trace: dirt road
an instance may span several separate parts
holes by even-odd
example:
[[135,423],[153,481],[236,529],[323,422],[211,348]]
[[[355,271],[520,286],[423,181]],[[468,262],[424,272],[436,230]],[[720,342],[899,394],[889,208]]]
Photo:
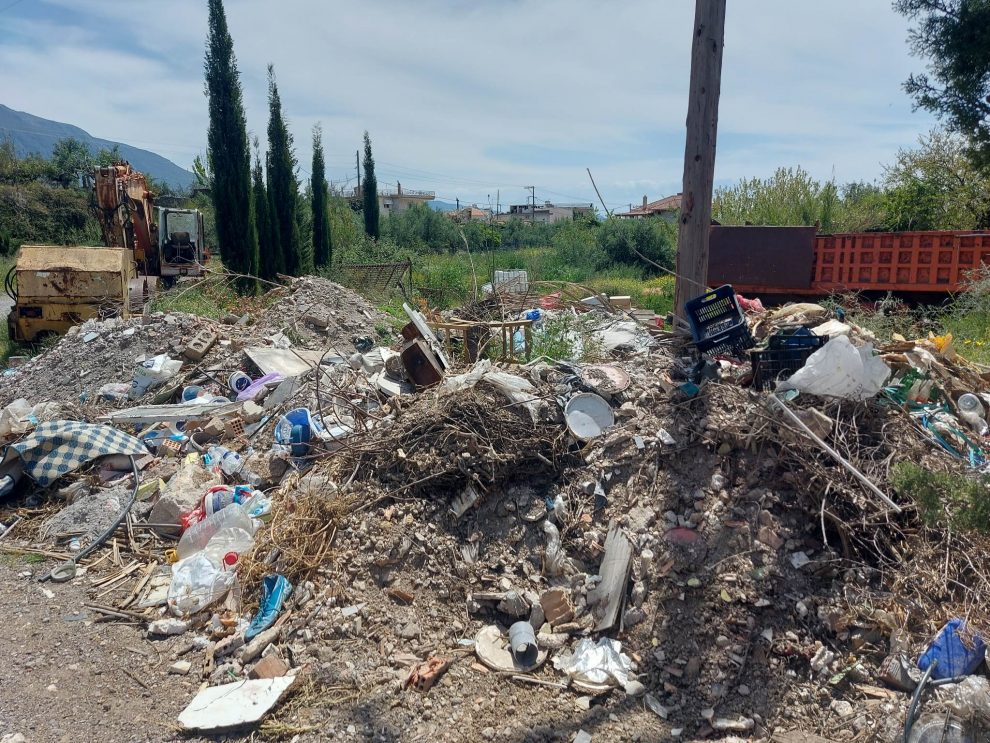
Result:
[[49,586],[36,580],[48,569],[3,555],[0,567],[0,628],[4,658],[0,666],[0,736],[19,733],[32,743],[99,740],[103,743],[142,741],[152,742],[176,740],[175,718],[197,689],[198,679],[167,674],[172,660],[162,644],[145,641],[143,626],[93,621],[99,616],[83,607],[88,600],[83,577],[74,583]]

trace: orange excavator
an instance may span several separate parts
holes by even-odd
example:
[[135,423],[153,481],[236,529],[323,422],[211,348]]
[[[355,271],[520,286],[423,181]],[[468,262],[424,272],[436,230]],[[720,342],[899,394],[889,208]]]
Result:
[[108,247],[123,247],[132,252],[140,274],[147,277],[161,277],[164,284],[169,285],[182,276],[200,276],[208,258],[202,214],[198,210],[157,207],[157,220],[153,219],[154,195],[149,189],[145,176],[131,167],[126,161],[96,169],[94,191],[95,197],[93,209],[102,231],[104,244]]
[[197,210],[156,207],[145,177],[124,161],[95,170],[93,211],[100,226],[105,247],[85,247],[34,245],[22,245],[16,263],[4,279],[4,289],[14,302],[7,319],[9,337],[20,342],[37,342],[49,335],[66,333],[69,328],[90,318],[127,317],[140,313],[161,282],[167,286],[182,276],[200,276],[208,257],[202,213]]

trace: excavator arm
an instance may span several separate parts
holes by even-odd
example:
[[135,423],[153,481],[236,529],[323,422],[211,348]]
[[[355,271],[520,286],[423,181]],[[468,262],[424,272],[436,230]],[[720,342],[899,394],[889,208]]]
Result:
[[121,247],[131,250],[143,274],[153,276],[159,273],[157,228],[152,219],[154,195],[148,188],[145,176],[132,168],[125,160],[111,165],[98,168],[95,173],[94,198],[94,213],[101,228],[104,244],[108,247]]

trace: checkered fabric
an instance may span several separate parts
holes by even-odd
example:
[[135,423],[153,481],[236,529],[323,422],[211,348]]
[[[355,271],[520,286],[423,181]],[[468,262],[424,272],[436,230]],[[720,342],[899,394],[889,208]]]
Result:
[[149,452],[139,439],[108,426],[69,421],[53,421],[40,424],[30,436],[12,445],[10,449],[16,452],[24,462],[24,474],[45,488],[59,478],[100,457],[115,454],[142,456]]

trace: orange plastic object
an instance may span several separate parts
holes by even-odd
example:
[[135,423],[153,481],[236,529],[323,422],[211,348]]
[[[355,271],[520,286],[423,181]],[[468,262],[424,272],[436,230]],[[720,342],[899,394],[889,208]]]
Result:
[[818,236],[815,241],[813,287],[818,294],[837,290],[870,290],[916,292],[956,292],[965,281],[966,273],[985,263],[990,264],[990,232],[943,231],[892,233],[854,233]]

